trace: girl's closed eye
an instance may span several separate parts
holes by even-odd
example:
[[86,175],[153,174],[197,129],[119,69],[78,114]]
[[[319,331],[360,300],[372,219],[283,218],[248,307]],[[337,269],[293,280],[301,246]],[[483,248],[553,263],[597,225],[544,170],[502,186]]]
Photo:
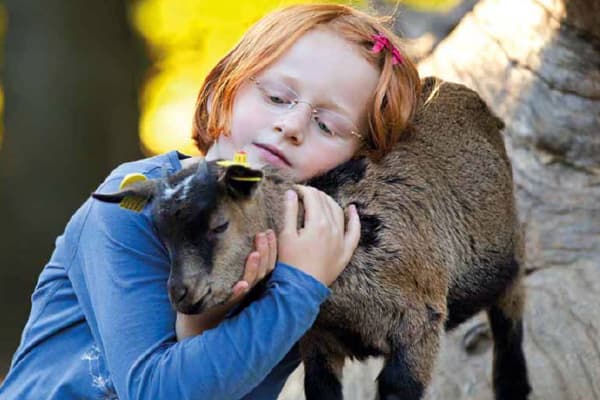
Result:
[[272,95],[268,97],[270,101],[276,104],[289,104],[289,102],[282,98],[274,95]]
[[268,101],[276,105],[281,105],[289,107],[293,101],[293,97],[283,91],[283,89],[275,87],[264,87],[264,94],[267,100]]
[[286,106],[287,108],[291,107],[296,97],[295,93],[284,85],[275,82],[259,80],[255,78],[250,78],[255,84],[261,93],[264,101],[268,104],[276,106]]
[[337,136],[335,131],[331,130],[327,124],[323,121],[322,121],[318,115],[317,113],[313,118],[319,127],[319,128],[325,135],[330,136]]

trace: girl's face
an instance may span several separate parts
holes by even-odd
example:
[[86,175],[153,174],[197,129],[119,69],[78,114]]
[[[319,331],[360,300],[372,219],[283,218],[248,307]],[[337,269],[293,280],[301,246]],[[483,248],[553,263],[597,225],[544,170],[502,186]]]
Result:
[[231,159],[236,152],[242,150],[246,152],[251,165],[259,167],[268,164],[287,171],[299,182],[323,173],[349,160],[359,147],[360,140],[357,135],[365,136],[368,132],[367,112],[371,106],[379,75],[378,69],[365,60],[351,44],[334,32],[326,29],[316,29],[308,32],[297,40],[278,60],[242,85],[237,92],[233,105],[230,136],[220,136],[207,154],[207,159]]

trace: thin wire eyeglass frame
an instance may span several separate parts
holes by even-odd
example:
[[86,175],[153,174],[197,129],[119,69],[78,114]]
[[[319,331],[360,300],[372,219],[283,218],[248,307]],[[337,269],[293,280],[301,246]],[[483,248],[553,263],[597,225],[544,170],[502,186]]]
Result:
[[[296,98],[292,100],[288,107],[289,110],[292,110],[297,104],[302,103],[307,104],[311,109],[311,114],[318,116],[319,111],[313,104],[309,102],[304,100],[300,100],[297,96]],[[256,84],[257,88],[264,94],[268,94],[261,85],[261,81],[252,75],[249,79]],[[362,140],[362,135],[352,128],[348,133]],[[355,124],[349,121],[353,128]],[[346,118],[345,116],[341,118]]]

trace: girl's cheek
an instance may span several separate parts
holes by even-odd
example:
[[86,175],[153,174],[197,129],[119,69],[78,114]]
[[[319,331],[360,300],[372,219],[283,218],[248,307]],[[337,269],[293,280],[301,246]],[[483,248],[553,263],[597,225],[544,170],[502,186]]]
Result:
[[257,107],[249,104],[243,108],[242,105],[234,110],[231,127],[234,140],[238,145],[248,143],[255,139],[260,131],[264,131],[264,129],[268,123],[268,119],[264,112]]

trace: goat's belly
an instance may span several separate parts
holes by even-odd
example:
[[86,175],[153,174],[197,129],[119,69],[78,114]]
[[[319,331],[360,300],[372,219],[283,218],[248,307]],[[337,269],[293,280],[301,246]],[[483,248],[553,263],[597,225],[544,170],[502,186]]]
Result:
[[407,306],[407,300],[399,290],[389,294],[389,289],[380,285],[367,285],[357,286],[339,288],[332,287],[332,295],[322,304],[321,309],[313,328],[324,340],[333,343],[337,343],[335,351],[343,354],[361,359],[370,356],[375,356],[389,353],[390,347],[388,340],[392,335],[402,329],[404,318],[413,318],[412,313]]
[[310,332],[310,335],[326,353],[363,360],[368,357],[388,354],[390,348],[386,341],[381,338],[373,341],[373,336],[368,336],[360,329],[355,329],[358,327],[350,327],[340,326],[338,323],[330,324],[326,321],[318,319]]
[[446,324],[447,329],[453,328],[478,312],[494,304],[510,285],[518,278],[520,266],[513,257],[507,261],[497,260],[488,260],[488,263],[482,262],[468,267],[468,272],[461,275],[454,276],[449,289],[448,298],[448,316]]

